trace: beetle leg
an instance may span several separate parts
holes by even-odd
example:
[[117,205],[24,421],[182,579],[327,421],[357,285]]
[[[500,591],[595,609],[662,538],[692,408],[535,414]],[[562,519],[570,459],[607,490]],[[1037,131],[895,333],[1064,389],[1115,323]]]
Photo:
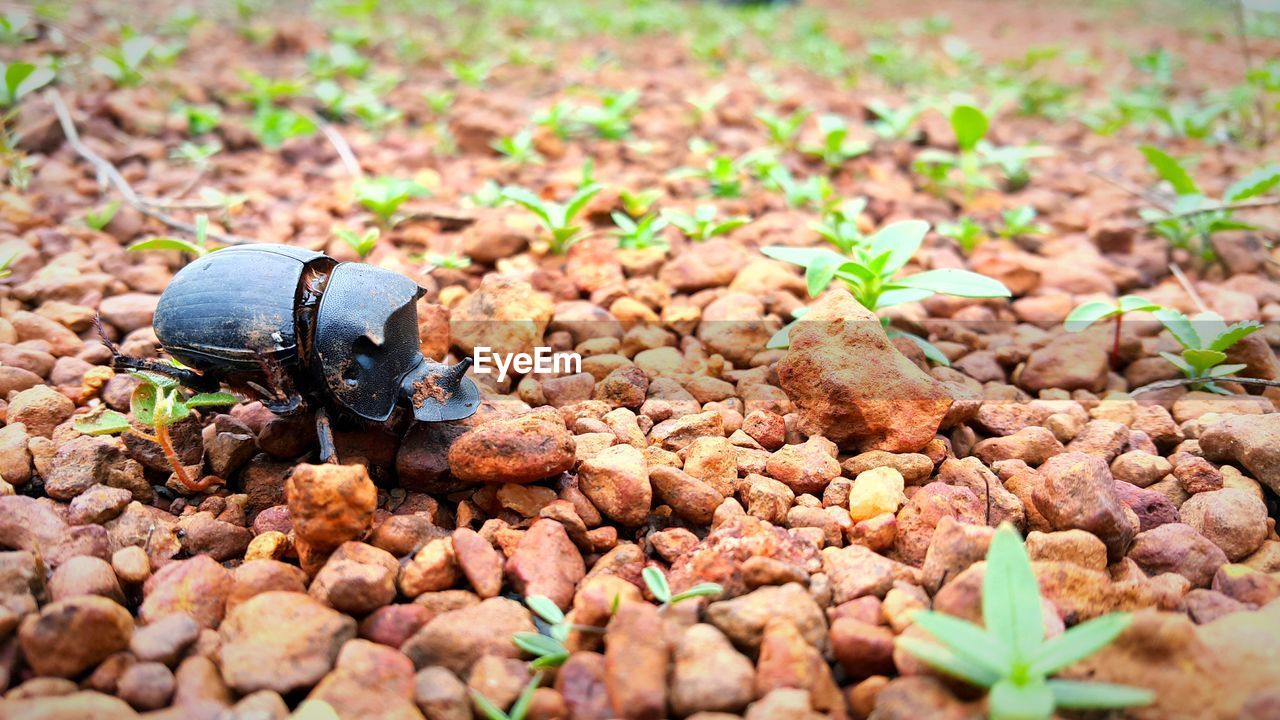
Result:
[[337,457],[335,441],[331,422],[325,409],[321,407],[315,411],[315,418],[319,447],[319,458],[322,463],[330,463],[337,464],[339,461]]

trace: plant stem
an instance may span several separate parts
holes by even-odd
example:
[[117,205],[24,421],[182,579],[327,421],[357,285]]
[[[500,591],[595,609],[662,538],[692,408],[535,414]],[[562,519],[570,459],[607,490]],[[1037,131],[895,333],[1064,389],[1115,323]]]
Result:
[[1113,345],[1111,351],[1111,366],[1113,370],[1119,370],[1119,359],[1121,340],[1121,336],[1123,313],[1116,315],[1114,323],[1114,332]]
[[212,475],[201,481],[192,481],[180,461],[172,444],[169,434],[167,425],[158,422],[153,425],[155,433],[154,441],[158,444],[172,468],[176,477],[187,489],[198,492],[207,489],[214,484],[216,478]]

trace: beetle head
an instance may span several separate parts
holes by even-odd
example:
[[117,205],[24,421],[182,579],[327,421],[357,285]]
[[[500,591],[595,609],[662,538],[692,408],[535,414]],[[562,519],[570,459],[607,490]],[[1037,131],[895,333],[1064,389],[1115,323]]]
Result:
[[423,422],[435,422],[459,420],[471,416],[478,410],[480,403],[480,391],[471,379],[464,376],[471,363],[470,357],[453,366],[423,359],[421,363],[407,374],[401,384],[401,394],[411,407],[416,420]]

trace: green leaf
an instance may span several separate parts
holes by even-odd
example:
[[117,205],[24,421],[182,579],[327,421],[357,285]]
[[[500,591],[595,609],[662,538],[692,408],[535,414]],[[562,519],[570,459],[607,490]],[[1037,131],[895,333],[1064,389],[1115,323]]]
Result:
[[1045,683],[1052,693],[1057,707],[1069,709],[1092,709],[1136,707],[1151,704],[1155,699],[1155,694],[1147,689],[1115,684],[1051,679]]
[[1153,312],[1161,308],[1159,304],[1149,301],[1144,298],[1133,295],[1125,295],[1118,298],[1119,307],[1123,313],[1136,312]]
[[984,668],[993,673],[1004,675],[1010,670],[1011,659],[1008,648],[984,629],[974,624],[940,612],[928,611],[918,611],[912,615],[912,620],[955,654],[961,661]]
[[[946,367],[950,367],[951,363],[949,359],[941,350],[924,338],[914,334],[890,327],[885,329],[886,335],[891,339],[900,337],[908,340],[917,345],[928,360],[936,364]],[[883,307],[884,294],[882,294],[880,300]],[[893,292],[907,292],[905,291],[889,291]]]
[[844,257],[833,253],[815,256],[806,268],[805,279],[808,293],[811,297],[815,297],[828,287],[840,269],[847,261]]
[[895,641],[897,646],[932,668],[982,687],[990,687],[1000,679],[999,675],[991,672],[983,667],[969,664],[959,658],[948,648],[927,640],[899,635]]
[[653,596],[661,603],[665,604],[669,602],[671,598],[671,592],[666,578],[661,570],[653,566],[643,568],[642,575],[643,580]]
[[533,676],[512,705],[510,709],[510,720],[523,720],[527,714],[531,705],[534,693],[539,686],[543,677],[542,673],[538,673]]
[[471,696],[474,703],[485,716],[489,720],[510,720],[509,716],[500,708],[495,705],[475,689],[470,689]]
[[1182,358],[1188,362],[1194,369],[1200,372],[1204,372],[1210,368],[1223,362],[1226,358],[1226,354],[1218,351],[1190,348],[1183,350]]
[[562,643],[548,636],[533,632],[520,632],[513,635],[512,642],[521,649],[536,657],[559,654],[567,651]]
[[1188,362],[1178,355],[1171,353],[1162,351],[1158,354],[1189,377],[1195,374],[1195,370]]
[[1218,351],[1226,351],[1242,339],[1261,329],[1262,325],[1254,320],[1232,324],[1226,331],[1219,334],[1210,341],[1208,349]]
[[536,658],[529,663],[530,668],[535,669],[549,669],[561,666],[565,663],[570,656],[569,652],[565,651],[563,652],[550,654],[541,656]]
[[550,598],[540,595],[533,595],[525,598],[525,604],[535,613],[544,620],[553,625],[557,625],[565,622],[565,615],[557,605]]
[[1029,673],[1038,676],[1046,676],[1093,654],[1111,642],[1132,623],[1132,616],[1127,613],[1110,613],[1072,627],[1061,634],[1044,642],[1030,660]]
[[1247,364],[1234,363],[1232,364],[1223,364],[1212,367],[1205,374],[1209,377],[1220,378],[1229,376],[1248,367]]
[[1064,321],[1064,329],[1068,332],[1074,333],[1083,331],[1096,322],[1119,314],[1123,310],[1105,301],[1091,301],[1082,304],[1071,311]]
[[1179,343],[1185,348],[1197,348],[1201,346],[1201,340],[1190,320],[1186,315],[1174,309],[1168,308],[1160,308],[1153,313],[1156,317]]
[[767,246],[760,249],[762,254],[773,259],[801,266],[806,268],[820,257],[831,257],[839,259],[841,263],[849,261],[843,256],[838,254],[827,248],[800,248],[785,246]]
[[1143,145],[1139,148],[1147,160],[1160,177],[1169,183],[1178,195],[1198,195],[1200,192],[1198,187],[1187,171],[1180,162],[1157,147],[1150,145]]
[[766,344],[766,349],[785,349],[790,346],[789,333],[798,320],[792,320],[780,329],[770,338]]
[[671,603],[674,604],[683,600],[699,597],[715,597],[723,594],[724,590],[721,585],[714,583],[702,583],[671,597]]
[[880,229],[868,239],[871,256],[877,256],[887,253],[889,258],[884,267],[884,273],[892,274],[907,264],[921,245],[929,229],[929,223],[919,220],[906,220],[892,223]]
[[113,410],[106,410],[93,417],[82,417],[77,419],[74,424],[74,430],[86,435],[104,435],[117,434],[129,430],[131,426],[127,417],[123,414]]
[[989,121],[986,115],[979,109],[970,105],[958,105],[952,111],[950,121],[956,137],[958,147],[963,151],[970,151],[974,149],[979,141],[984,138],[989,128]]
[[1223,200],[1228,203],[1234,203],[1249,199],[1268,192],[1280,184],[1280,166],[1272,165],[1255,171],[1231,184],[1224,193]]
[[1018,684],[1008,679],[997,682],[993,687],[988,697],[989,716],[995,720],[1048,720],[1053,716],[1054,706],[1054,694],[1044,682],[1031,682],[1024,684]]
[[1016,530],[1006,522],[998,528],[991,542],[986,558],[986,568],[983,580],[982,599],[983,620],[988,632],[999,639],[1010,649],[1013,662],[1022,662],[1031,657],[1044,638],[1044,632],[1039,587],[1024,546]]
[[239,403],[239,399],[230,393],[220,392],[215,393],[198,393],[185,400],[185,404],[189,407],[215,407],[220,406],[235,405]]
[[948,268],[927,271],[897,279],[885,287],[905,287],[925,290],[962,297],[985,298],[1010,297],[1012,292],[998,280],[970,271]]
[[874,310],[911,302],[916,302],[930,297],[936,293],[930,290],[911,288],[891,288],[880,293],[876,300],[875,308],[867,308]]
[[603,190],[603,186],[597,183],[591,183],[578,190],[565,206],[565,211],[564,215],[566,223],[571,221],[578,215],[588,202]]
[[207,250],[191,242],[177,238],[169,237],[155,237],[135,242],[128,246],[129,251],[175,250],[197,256],[203,255]]
[[147,371],[130,371],[129,375],[144,381],[144,383],[152,385],[161,388],[170,389],[179,387],[177,380],[167,375],[155,372]]
[[505,187],[501,193],[502,197],[518,204],[533,212],[547,224],[552,224],[544,201],[532,192],[522,187]]

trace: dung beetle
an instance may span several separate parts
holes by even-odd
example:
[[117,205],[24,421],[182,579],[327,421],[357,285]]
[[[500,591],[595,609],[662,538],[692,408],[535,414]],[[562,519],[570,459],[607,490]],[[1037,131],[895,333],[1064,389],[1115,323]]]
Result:
[[367,264],[336,261],[325,254],[285,245],[261,244],[224,248],[199,258],[182,268],[161,295],[152,324],[162,348],[184,366],[120,355],[112,346],[115,367],[163,373],[198,391],[213,391],[224,384],[259,399],[273,412],[286,416],[308,408],[315,409],[322,461],[335,460],[329,412],[374,423],[387,422],[398,404],[409,407],[416,420],[426,422],[454,421],[471,416],[479,409],[479,389],[464,374],[471,363],[468,357],[454,367],[429,360],[420,353],[416,301],[425,291],[403,275]]

